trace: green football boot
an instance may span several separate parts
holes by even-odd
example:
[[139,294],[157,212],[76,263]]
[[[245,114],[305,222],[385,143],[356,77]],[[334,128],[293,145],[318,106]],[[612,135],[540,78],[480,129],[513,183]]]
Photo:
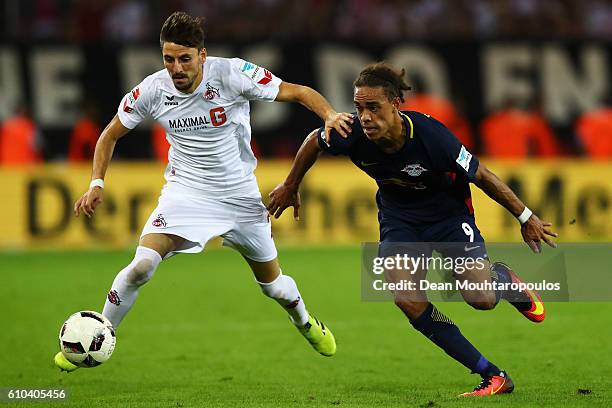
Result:
[[71,372],[79,368],[77,365],[75,365],[66,359],[66,358],[61,351],[55,355],[54,360],[55,365],[62,371]]
[[325,356],[333,356],[336,351],[336,344],[334,336],[328,327],[327,327],[321,322],[320,322],[314,317],[310,315],[307,323],[303,326],[296,326],[300,332],[312,346],[316,351]]

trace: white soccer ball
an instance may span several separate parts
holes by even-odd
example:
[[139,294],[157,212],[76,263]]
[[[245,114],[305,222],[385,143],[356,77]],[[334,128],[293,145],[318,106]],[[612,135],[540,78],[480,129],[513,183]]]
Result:
[[110,358],[114,350],[116,342],[115,331],[108,319],[101,314],[94,311],[80,311],[70,316],[61,327],[59,335],[59,342],[61,351],[66,358],[75,365],[82,367],[94,367],[100,365]]

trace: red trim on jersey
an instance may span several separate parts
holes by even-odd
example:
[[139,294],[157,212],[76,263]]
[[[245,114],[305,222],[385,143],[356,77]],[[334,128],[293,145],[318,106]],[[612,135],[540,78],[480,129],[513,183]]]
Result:
[[464,199],[465,203],[468,208],[470,214],[473,215],[474,215],[474,209],[472,204],[472,200],[471,196],[469,196]]

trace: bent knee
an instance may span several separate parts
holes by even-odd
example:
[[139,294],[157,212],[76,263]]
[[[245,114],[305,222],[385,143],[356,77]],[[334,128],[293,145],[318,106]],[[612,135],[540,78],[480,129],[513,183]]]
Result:
[[423,313],[427,307],[428,303],[425,301],[417,301],[408,299],[401,297],[395,297],[394,302],[397,307],[410,319],[415,319]]
[[270,285],[266,286],[261,286],[262,293],[268,297],[275,299],[284,297],[284,291],[281,289],[277,287]]
[[497,304],[494,293],[493,295],[486,295],[482,296],[475,300],[468,300],[467,303],[475,309],[480,310],[490,310],[495,308]]
[[148,259],[141,259],[136,262],[128,273],[127,278],[128,283],[136,285],[142,285],[150,280],[151,277],[154,270],[153,262]]
[[275,299],[280,299],[284,297],[285,293],[285,287],[282,283],[283,277],[282,279],[280,275],[277,279],[272,282],[268,283],[260,283],[260,287],[263,294],[268,297]]

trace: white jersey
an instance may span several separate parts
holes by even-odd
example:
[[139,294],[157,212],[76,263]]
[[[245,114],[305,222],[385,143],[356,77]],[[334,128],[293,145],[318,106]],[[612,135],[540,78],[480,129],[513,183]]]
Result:
[[248,197],[261,196],[253,172],[256,166],[256,160],[250,146],[251,136],[249,100],[273,101],[278,93],[281,80],[264,68],[238,58],[207,57],[203,69],[203,81],[193,93],[185,94],[176,89],[168,72],[164,69],[149,76],[123,98],[118,109],[119,119],[126,128],[133,129],[149,114],[164,127],[170,146],[168,157],[169,163],[165,173],[166,180],[202,190],[204,194],[219,197]]

